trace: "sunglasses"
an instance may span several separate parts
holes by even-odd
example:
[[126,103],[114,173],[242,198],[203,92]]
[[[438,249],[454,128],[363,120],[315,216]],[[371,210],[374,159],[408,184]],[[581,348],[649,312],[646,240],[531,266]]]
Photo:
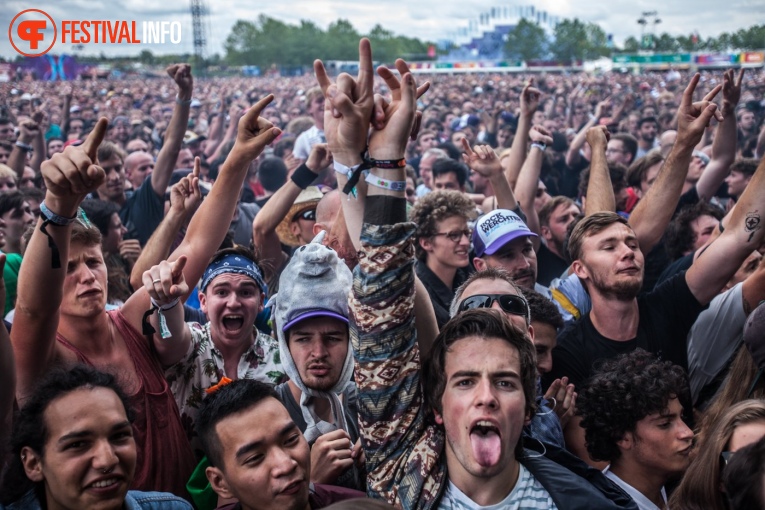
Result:
[[315,221],[316,217],[316,209],[308,209],[298,213],[293,217],[293,221],[297,221],[298,219],[302,219],[311,221]]
[[459,312],[471,309],[486,308],[490,308],[495,301],[499,303],[500,307],[504,312],[516,315],[523,316],[529,322],[529,309],[527,301],[521,296],[513,294],[478,294],[462,300],[459,306]]

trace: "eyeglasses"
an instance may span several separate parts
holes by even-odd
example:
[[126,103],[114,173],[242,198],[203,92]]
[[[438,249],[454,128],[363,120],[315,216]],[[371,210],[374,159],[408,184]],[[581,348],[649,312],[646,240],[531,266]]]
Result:
[[293,221],[296,221],[300,219],[311,221],[316,221],[316,209],[307,209],[298,213],[294,216]]
[[529,309],[527,301],[521,296],[513,294],[477,294],[464,299],[459,306],[459,312],[471,309],[484,308],[490,308],[496,300],[504,312],[524,317],[528,323],[529,317]]
[[436,236],[445,236],[451,241],[455,243],[459,243],[464,235],[470,240],[471,234],[471,230],[466,228],[467,229],[447,232],[440,232],[433,235]]

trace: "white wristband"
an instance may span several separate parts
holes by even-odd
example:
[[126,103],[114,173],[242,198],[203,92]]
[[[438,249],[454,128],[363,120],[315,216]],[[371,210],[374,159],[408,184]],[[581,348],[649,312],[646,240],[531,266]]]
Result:
[[403,192],[406,190],[406,181],[393,181],[388,179],[384,179],[371,173],[370,173],[365,177],[366,182],[372,185],[377,187],[394,191]]
[[335,171],[336,172],[344,175],[348,178],[350,178],[354,171],[359,168],[360,164],[354,165],[353,167],[349,167],[335,160],[333,164]]

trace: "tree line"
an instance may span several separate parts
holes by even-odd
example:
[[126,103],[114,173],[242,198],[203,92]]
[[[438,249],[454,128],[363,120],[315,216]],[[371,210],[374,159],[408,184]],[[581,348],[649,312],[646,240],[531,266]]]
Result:
[[556,26],[551,37],[536,23],[523,18],[509,33],[505,47],[507,59],[528,61],[550,59],[562,62],[589,60],[621,52],[634,53],[644,49],[659,52],[682,52],[705,51],[721,52],[737,50],[760,50],[765,48],[765,25],[757,25],[741,29],[734,33],[723,33],[716,37],[703,38],[695,34],[675,36],[665,33],[655,37],[649,36],[640,41],[633,36],[626,39],[623,48],[617,48],[611,43],[603,29],[595,23],[581,21],[577,19],[565,19]]
[[348,20],[342,19],[332,22],[325,31],[311,21],[303,20],[297,25],[289,24],[265,15],[260,15],[256,21],[238,20],[233,27],[224,44],[226,54],[224,60],[231,65],[256,65],[262,68],[268,68],[274,65],[285,66],[310,66],[315,59],[349,61],[355,61],[358,57],[358,40],[365,36],[369,38],[374,49],[374,57],[376,61],[391,62],[399,57],[415,60],[427,59],[429,43],[413,38],[395,35],[378,24],[367,34],[359,33]]

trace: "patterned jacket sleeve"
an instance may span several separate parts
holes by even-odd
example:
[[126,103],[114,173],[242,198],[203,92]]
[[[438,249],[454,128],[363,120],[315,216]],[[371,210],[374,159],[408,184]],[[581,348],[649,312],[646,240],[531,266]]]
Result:
[[[357,365],[355,374],[358,390],[360,431],[366,457],[368,477],[368,495],[408,509],[432,507],[445,474],[439,459],[443,443],[442,434],[426,424],[420,380],[420,363],[414,319],[414,252],[412,237],[415,227],[413,223],[399,223],[388,225],[376,225],[365,222],[361,231],[362,256],[354,274],[353,294],[350,301],[352,314],[351,338]],[[384,203],[373,201],[367,208]]]

